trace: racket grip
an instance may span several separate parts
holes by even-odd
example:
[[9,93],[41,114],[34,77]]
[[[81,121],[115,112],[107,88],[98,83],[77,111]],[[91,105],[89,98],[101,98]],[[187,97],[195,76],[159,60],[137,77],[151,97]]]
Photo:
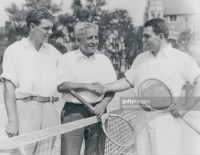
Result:
[[88,110],[92,112],[93,114],[94,112],[94,107],[90,104],[83,98],[79,95],[73,90],[70,90],[69,93],[83,104],[88,108]]

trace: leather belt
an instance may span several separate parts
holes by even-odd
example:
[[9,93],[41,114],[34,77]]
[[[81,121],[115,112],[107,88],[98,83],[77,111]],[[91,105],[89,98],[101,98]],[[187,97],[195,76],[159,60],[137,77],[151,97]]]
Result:
[[[81,103],[76,102],[78,103],[74,102],[65,101],[65,104],[70,104],[68,103],[76,105],[80,105],[85,106],[83,105],[85,104]],[[94,106],[95,105],[101,102],[95,102],[91,103],[88,103]]]
[[21,98],[17,98],[16,100],[26,101],[24,102],[29,101],[36,101],[40,103],[45,103],[50,102],[54,103],[52,102],[56,102],[60,99],[57,97],[52,97],[54,96],[50,97],[36,96],[27,96],[29,97]]

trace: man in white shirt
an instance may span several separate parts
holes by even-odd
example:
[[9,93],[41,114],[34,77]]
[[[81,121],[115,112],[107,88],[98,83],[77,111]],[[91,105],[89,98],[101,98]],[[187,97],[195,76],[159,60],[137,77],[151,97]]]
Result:
[[[30,11],[27,16],[26,20],[29,30],[29,34],[27,38],[24,38],[19,41],[17,41],[8,47],[5,52],[3,62],[3,71],[2,76],[4,79],[4,85],[5,89],[4,96],[8,119],[8,124],[6,128],[6,131],[9,137],[15,136],[29,132],[57,125],[59,122],[59,118],[55,107],[54,102],[58,101],[56,85],[57,81],[57,65],[60,54],[54,47],[47,43],[48,39],[52,32],[53,22],[53,16],[45,8]],[[32,146],[27,146],[25,150],[27,154],[31,155],[32,154],[39,149],[43,147],[39,143]],[[51,138],[53,139],[48,139],[49,143],[49,146],[53,146],[55,138]]]
[[[80,22],[75,25],[74,31],[76,38],[80,45],[80,49],[70,52],[66,53],[61,59],[58,66],[59,74],[59,84],[58,89],[62,94],[63,100],[66,102],[61,115],[61,122],[66,123],[84,118],[86,118],[94,115],[81,103],[75,98],[66,92],[70,90],[75,91],[89,103],[94,106],[95,112],[96,115],[100,116],[106,111],[106,107],[113,97],[113,93],[107,93],[103,100],[95,94],[90,91],[96,90],[96,86],[91,83],[98,83],[104,84],[110,82],[114,82],[116,79],[116,75],[113,67],[109,59],[104,55],[97,51],[98,43],[98,29],[97,25],[91,23],[85,22]],[[104,154],[104,150],[105,136],[102,131],[98,123],[89,127],[80,129],[63,135],[61,143],[61,155],[80,155],[80,152],[83,138],[85,138],[85,154],[102,155]],[[91,137],[93,139],[86,139]]]
[[[125,73],[125,77],[111,84],[103,85],[106,92],[120,91],[135,87],[135,90],[138,90],[139,85],[144,81],[148,79],[156,79],[160,80],[165,83],[172,93],[172,95],[176,97],[180,96],[182,89],[186,82],[189,82],[193,87],[193,96],[198,97],[200,96],[200,70],[197,64],[193,58],[182,52],[171,47],[167,42],[168,33],[168,29],[167,25],[164,20],[158,18],[147,21],[144,25],[143,40],[145,52],[137,56],[132,65],[130,69]],[[171,154],[175,155],[182,154],[182,137],[181,120],[176,118],[181,113],[178,109],[171,112],[161,113],[157,112],[153,112],[139,111],[137,117],[137,154],[167,155]],[[196,101],[194,100],[184,105],[183,109],[187,111]]]

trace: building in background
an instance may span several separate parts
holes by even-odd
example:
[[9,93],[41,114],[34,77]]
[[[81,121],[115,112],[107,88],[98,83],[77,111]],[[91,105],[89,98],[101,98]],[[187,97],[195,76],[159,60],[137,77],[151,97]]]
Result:
[[144,17],[144,22],[146,22],[148,20],[155,18],[162,18],[163,16],[163,7],[162,0],[147,0],[146,3],[146,7]]
[[160,17],[165,19],[169,26],[170,32],[169,39],[173,40],[177,40],[179,38],[180,34],[186,31],[191,31],[191,33],[195,34],[195,38],[200,36],[200,10],[198,9],[194,9],[195,3],[198,1],[192,0],[147,0],[146,3],[146,7],[144,15],[144,22],[151,19]]
[[189,0],[163,0],[163,5],[164,17],[168,24],[171,32],[175,32],[179,34],[187,30],[191,30],[192,32],[196,34],[200,32],[200,10],[199,12],[193,8],[192,2],[191,0],[189,4]]

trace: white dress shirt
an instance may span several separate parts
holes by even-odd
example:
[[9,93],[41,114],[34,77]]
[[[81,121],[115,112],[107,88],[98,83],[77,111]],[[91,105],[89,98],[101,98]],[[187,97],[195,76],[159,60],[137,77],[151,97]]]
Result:
[[[175,49],[169,45],[160,51],[156,57],[153,56],[151,52],[145,52],[141,54],[135,59],[133,64],[129,70],[125,73],[126,79],[136,87],[136,93],[140,84],[144,81],[148,79],[156,79],[160,80],[166,84],[171,91],[173,96],[180,96],[183,87],[186,81],[193,84],[195,80],[200,74],[200,70],[197,64],[194,59],[185,53]],[[170,113],[162,113],[152,112],[138,111],[136,119],[137,139],[137,154],[153,154],[161,155],[166,154],[170,155],[179,154],[184,154],[183,147],[183,130],[182,121],[173,117]]]
[[43,44],[38,52],[26,37],[21,40],[16,42],[8,47],[5,52],[3,62],[3,70],[2,77],[12,81],[16,87],[16,97],[21,98],[33,95],[38,96],[54,96],[57,92],[56,86],[57,80],[57,65],[60,55],[59,51],[54,48],[54,47],[47,43],[43,43]]
[[[63,55],[59,63],[58,68],[59,76],[59,80],[58,85],[65,81],[77,83],[86,83],[91,84],[97,82],[104,84],[107,83],[114,82],[116,79],[116,74],[114,69],[109,59],[104,55],[99,53],[95,53],[95,54],[89,57],[84,56],[80,50],[74,50],[76,51],[69,52]],[[100,101],[102,97],[99,97],[93,93],[89,91],[80,91],[82,92],[78,92],[84,99],[90,103],[94,103]],[[69,94],[66,93],[62,95],[64,100],[68,102],[79,103],[81,103]]]
[[125,75],[128,81],[132,83],[136,88],[137,89],[142,82],[148,79],[158,79],[165,83],[169,88],[174,96],[180,96],[182,88],[186,81],[192,84],[199,75],[200,77],[200,70],[197,64],[193,58],[185,53],[171,47],[171,45],[166,46],[162,51],[160,51],[156,57],[153,56],[151,52],[145,52],[141,54],[135,59],[133,64],[129,70],[125,73]]

